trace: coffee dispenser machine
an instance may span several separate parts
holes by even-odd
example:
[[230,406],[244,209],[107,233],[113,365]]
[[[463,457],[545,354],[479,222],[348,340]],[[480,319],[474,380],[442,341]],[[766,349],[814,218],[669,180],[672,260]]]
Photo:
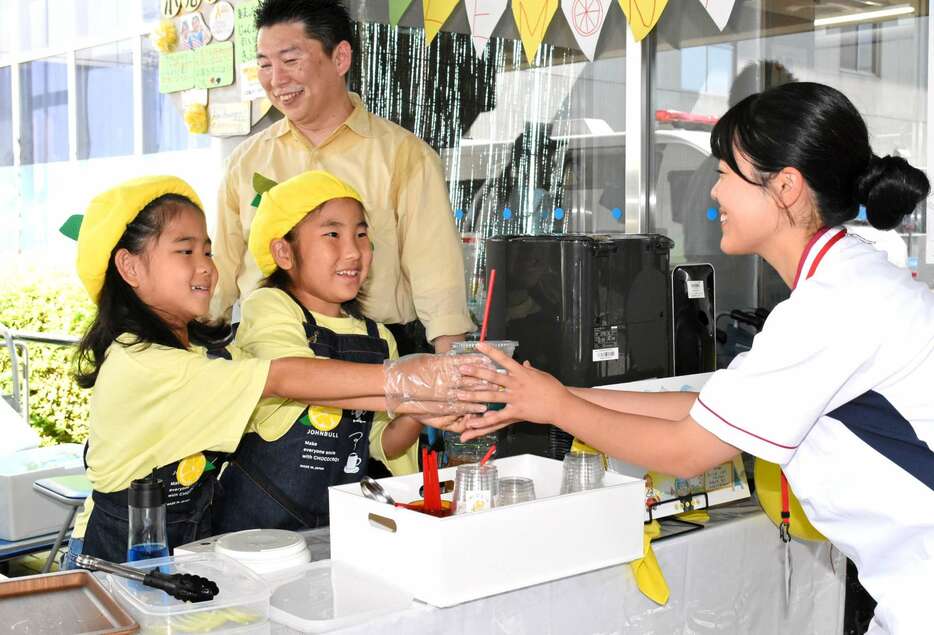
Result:
[[[498,236],[486,242],[486,267],[497,271],[488,324],[488,339],[512,339],[519,342],[515,358],[554,375],[565,385],[583,387],[604,385],[671,375],[672,351],[669,257],[673,242],[663,235],[572,235]],[[497,449],[500,455],[527,453],[562,458],[570,447],[571,437],[556,428],[521,423],[501,431]]]

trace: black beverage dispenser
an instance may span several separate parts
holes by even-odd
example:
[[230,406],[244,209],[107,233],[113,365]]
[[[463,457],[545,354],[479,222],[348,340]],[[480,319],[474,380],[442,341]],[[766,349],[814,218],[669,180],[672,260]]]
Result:
[[[671,375],[671,330],[669,292],[669,254],[674,242],[665,236],[653,235],[571,235],[497,236],[486,242],[486,269],[495,268],[497,272],[488,325],[488,339],[512,339],[520,342],[514,357],[552,374],[568,386],[590,387]],[[502,431],[498,443],[500,455],[533,453],[561,459],[570,446],[571,437],[554,428],[522,423]]]

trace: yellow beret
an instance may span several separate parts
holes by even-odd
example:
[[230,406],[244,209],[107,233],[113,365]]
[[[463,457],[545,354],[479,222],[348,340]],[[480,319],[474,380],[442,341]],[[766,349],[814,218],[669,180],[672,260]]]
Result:
[[172,176],[148,176],[127,181],[96,196],[89,204],[81,224],[77,243],[77,272],[79,277],[93,301],[97,302],[103,284],[111,253],[124,233],[128,224],[133,221],[142,209],[155,199],[167,194],[176,194],[186,197],[203,210],[201,202],[194,190],[182,179]]
[[308,171],[284,181],[263,193],[258,209],[250,228],[249,249],[255,260],[262,275],[267,276],[275,271],[276,265],[270,250],[270,244],[273,240],[282,238],[308,214],[329,200],[341,198],[350,198],[362,203],[362,198],[353,188],[326,171]]

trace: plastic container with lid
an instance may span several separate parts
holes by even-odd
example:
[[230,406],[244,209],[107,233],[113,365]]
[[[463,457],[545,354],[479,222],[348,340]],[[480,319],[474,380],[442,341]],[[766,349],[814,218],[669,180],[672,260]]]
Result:
[[218,538],[214,546],[216,552],[232,558],[259,574],[264,575],[278,572],[306,564],[312,559],[304,537],[297,532],[274,529],[253,529],[226,534]]
[[181,601],[160,590],[154,589],[117,576],[108,575],[110,589],[116,599],[139,623],[141,632],[157,632],[177,634],[196,633],[243,633],[268,632],[268,618],[270,593],[269,584],[249,569],[229,557],[215,553],[199,553],[136,561],[126,565],[143,570],[149,570],[156,567],[167,573],[189,573],[205,577],[215,582],[221,590],[214,599],[206,602],[192,603]]

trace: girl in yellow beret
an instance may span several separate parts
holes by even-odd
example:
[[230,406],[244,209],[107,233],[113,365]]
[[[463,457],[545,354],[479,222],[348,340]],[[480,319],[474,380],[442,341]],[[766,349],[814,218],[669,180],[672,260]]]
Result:
[[[386,407],[386,401],[427,400],[409,408],[447,410],[468,409],[448,399],[459,378],[451,356],[423,356],[406,358],[393,365],[355,364],[329,359],[285,358],[272,361],[251,358],[235,346],[222,346],[230,328],[198,322],[206,314],[218,274],[211,258],[211,244],[199,198],[186,182],[174,177],[148,177],[129,181],[94,198],[79,225],[77,273],[97,306],[97,315],[80,343],[77,359],[77,380],[82,387],[92,387],[86,469],[94,490],[77,520],[66,565],[80,552],[119,562],[128,559],[127,489],[131,481],[155,472],[167,489],[168,549],[212,534],[210,507],[220,459],[236,448],[261,398],[275,396],[305,402],[333,400],[334,405],[365,403]],[[71,218],[63,229],[77,225]]]
[[[262,287],[243,300],[236,344],[258,358],[300,357],[338,359],[369,366],[398,357],[395,341],[385,326],[361,315],[358,300],[361,288],[367,278],[373,254],[360,195],[353,188],[325,171],[309,171],[276,185],[263,194],[250,230],[249,249],[265,278]],[[219,502],[215,507],[215,528],[220,532],[257,528],[305,529],[328,523],[328,486],[358,481],[367,473],[368,458],[378,459],[397,475],[417,471],[417,440],[423,425],[411,415],[392,418],[376,404],[357,403],[354,407],[309,406],[301,400],[270,399],[262,402],[253,421],[252,431],[245,436],[219,481]],[[451,420],[431,420],[438,427]]]

